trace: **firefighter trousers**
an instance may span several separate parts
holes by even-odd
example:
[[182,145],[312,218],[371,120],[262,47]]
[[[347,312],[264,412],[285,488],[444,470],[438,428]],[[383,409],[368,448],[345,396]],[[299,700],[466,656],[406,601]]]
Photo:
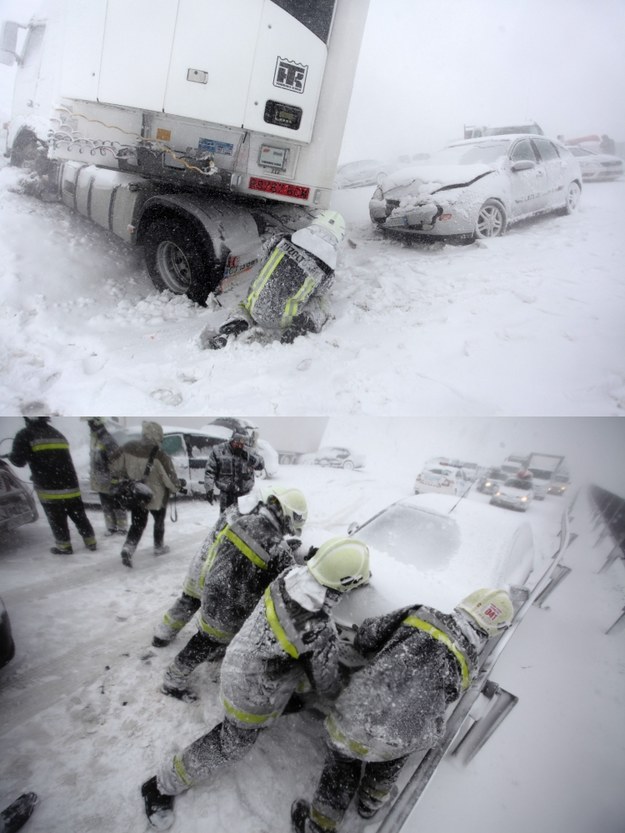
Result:
[[67,499],[41,502],[55,540],[55,544],[60,550],[71,551],[71,541],[68,520],[72,521],[87,547],[93,548],[96,544],[96,540],[94,530],[86,514],[83,502],[80,497]]
[[261,730],[250,728],[243,728],[226,718],[210,731],[197,739],[172,759],[164,763],[157,775],[157,785],[160,792],[167,795],[176,795],[185,791],[196,784],[207,780],[220,768],[243,758],[255,743]]

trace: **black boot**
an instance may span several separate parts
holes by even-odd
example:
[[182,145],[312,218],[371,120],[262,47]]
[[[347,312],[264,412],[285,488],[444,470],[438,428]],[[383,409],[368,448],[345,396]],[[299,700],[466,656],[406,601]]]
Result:
[[174,814],[173,810],[174,802],[174,796],[162,794],[158,789],[156,776],[155,775],[142,785],[141,791],[144,801],[146,815],[151,826],[158,830],[166,830],[170,828],[174,821]]
[[295,833],[306,833],[306,822],[310,817],[310,803],[303,799],[298,799],[293,802],[291,809],[291,814],[292,828]]
[[15,833],[22,828],[22,827],[30,817],[38,800],[38,796],[33,792],[29,792],[21,795],[10,805],[6,809],[0,813],[1,830],[5,833]]

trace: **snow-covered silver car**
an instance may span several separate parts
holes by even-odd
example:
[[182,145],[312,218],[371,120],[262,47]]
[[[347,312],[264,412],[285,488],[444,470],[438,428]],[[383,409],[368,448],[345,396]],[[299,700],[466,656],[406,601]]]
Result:
[[578,161],[563,144],[542,136],[523,134],[512,134],[456,142],[430,157],[426,163],[396,171],[382,180],[370,200],[369,209],[372,221],[384,230],[417,237],[438,238],[461,241],[499,236],[513,223],[532,216],[555,211],[570,213],[576,209],[581,193],[582,176]]
[[523,511],[527,511],[531,503],[534,496],[533,484],[531,479],[517,477],[519,478],[510,478],[497,488],[490,500],[490,504]]
[[359,623],[366,617],[385,613],[405,605],[422,603],[450,612],[460,599],[479,587],[501,587],[507,589],[525,585],[537,563],[533,533],[528,522],[510,514],[497,512],[484,502],[437,494],[425,494],[402,499],[388,506],[360,526],[352,525],[349,532],[370,547],[372,576],[369,584],[344,596],[334,610],[337,619],[342,625]]
[[299,456],[298,463],[303,464],[313,464],[328,467],[341,468],[350,470],[364,468],[366,461],[365,456],[354,452],[350,449],[345,447],[330,446],[321,448],[315,452],[305,453]]
[[590,149],[572,145],[567,147],[572,154],[576,157],[581,169],[583,181],[603,181],[616,179],[623,176],[623,160],[619,157],[609,154],[594,151]]
[[37,506],[32,491],[15,473],[9,464],[0,458],[0,532],[8,532],[20,526],[36,521],[38,517]]

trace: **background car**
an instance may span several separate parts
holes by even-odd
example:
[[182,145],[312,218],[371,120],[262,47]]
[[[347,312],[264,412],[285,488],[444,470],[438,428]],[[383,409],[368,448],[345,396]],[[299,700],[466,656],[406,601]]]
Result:
[[469,490],[473,481],[473,476],[461,468],[438,466],[424,468],[415,479],[414,494],[433,493],[453,495],[463,495]]
[[575,145],[568,145],[568,150],[576,157],[581,169],[582,177],[584,181],[603,181],[616,179],[623,176],[623,160],[619,157],[612,155],[595,151]]
[[8,612],[2,598],[0,598],[0,669],[12,660],[15,654],[15,646],[12,634],[11,626]]
[[501,235],[514,222],[539,214],[556,211],[571,213],[577,206],[581,192],[582,175],[577,160],[563,144],[542,136],[525,134],[516,134],[455,142],[431,157],[426,163],[399,170],[382,179],[368,204],[371,220],[381,229],[411,236],[464,241]]
[[497,491],[498,487],[504,483],[510,476],[500,468],[490,468],[483,476],[479,478],[475,488],[480,492],[486,494],[493,494]]
[[492,496],[490,500],[490,504],[523,511],[527,511],[532,501],[534,495],[532,481],[531,479],[517,477],[507,479],[496,491]]
[[391,166],[379,160],[371,159],[366,159],[343,164],[338,167],[334,182],[334,187],[339,189],[363,187],[376,184],[380,178],[386,175],[389,171]]
[[6,532],[26,524],[36,521],[38,517],[38,511],[31,489],[20,480],[6,460],[0,459],[0,532]]
[[512,515],[496,512],[486,503],[468,499],[459,501],[453,496],[430,494],[405,498],[388,506],[361,525],[351,525],[349,533],[370,547],[372,576],[369,584],[345,595],[334,609],[335,616],[341,625],[358,624],[366,617],[382,614],[409,604],[426,604],[450,612],[458,601],[479,587],[501,587],[509,590],[526,584],[535,566],[536,557],[533,533],[528,522]]
[[345,447],[332,446],[321,448],[315,452],[301,454],[298,458],[297,462],[301,464],[312,464],[353,470],[363,468],[366,462],[365,456],[354,452],[350,449]]

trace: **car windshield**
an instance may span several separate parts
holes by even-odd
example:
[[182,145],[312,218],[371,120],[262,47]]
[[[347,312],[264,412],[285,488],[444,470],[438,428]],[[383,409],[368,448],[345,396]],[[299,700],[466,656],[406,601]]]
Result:
[[506,477],[505,472],[499,469],[491,469],[488,473],[487,477],[493,479],[505,479]]
[[518,478],[510,478],[505,482],[505,486],[520,489],[528,490],[532,488],[532,485],[530,480]]
[[492,142],[483,142],[472,144],[461,144],[448,147],[434,154],[427,160],[428,164],[439,165],[455,164],[460,165],[470,165],[478,163],[490,164],[507,155],[510,145],[510,141],[494,141]]
[[396,559],[424,570],[445,570],[460,545],[460,534],[458,526],[453,518],[434,514],[407,506],[394,504],[357,531],[356,536],[374,549],[390,553]]

